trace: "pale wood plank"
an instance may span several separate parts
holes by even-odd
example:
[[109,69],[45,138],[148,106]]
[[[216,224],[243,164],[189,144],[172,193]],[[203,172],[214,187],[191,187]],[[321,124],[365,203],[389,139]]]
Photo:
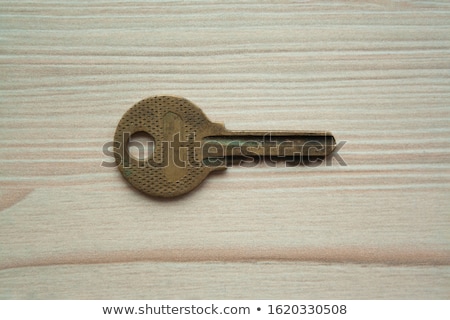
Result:
[[[449,231],[450,151],[450,4],[438,1],[304,2],[265,3],[243,2],[228,4],[212,1],[203,3],[167,2],[24,2],[2,1],[0,8],[0,138],[1,181],[0,190],[0,298],[441,298],[449,298],[450,235]],[[112,139],[116,124],[126,109],[143,97],[161,93],[182,95],[197,103],[212,120],[223,122],[231,129],[331,130],[339,141],[348,141],[339,152],[348,166],[284,167],[233,168],[209,178],[199,189],[185,197],[172,201],[153,200],[136,192],[123,181],[115,168],[103,168],[100,162],[109,160],[102,152],[102,145]]]
[[386,299],[427,299],[432,298],[449,299],[448,290],[442,283],[448,273],[448,267],[401,266],[393,268],[380,265],[293,263],[266,262],[254,263],[147,263],[139,263],[53,266],[42,268],[25,268],[0,271],[0,277],[2,284],[1,298],[53,299],[69,298],[74,299],[212,299]]

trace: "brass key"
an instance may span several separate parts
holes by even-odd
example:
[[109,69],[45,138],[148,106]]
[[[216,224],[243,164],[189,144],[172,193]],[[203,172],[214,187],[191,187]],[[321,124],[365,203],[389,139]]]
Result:
[[[335,140],[332,134],[328,132],[315,132],[293,131],[289,132],[277,131],[266,132],[238,131],[227,130],[223,124],[211,122],[196,105],[184,98],[172,96],[155,96],[143,100],[137,103],[126,112],[118,124],[114,138],[114,153],[117,166],[127,181],[137,189],[152,196],[163,197],[175,197],[186,193],[197,187],[213,170],[222,170],[227,168],[226,159],[236,157],[246,158],[271,157],[324,157],[332,152],[335,147]],[[131,135],[139,132],[146,132],[154,138],[154,152],[146,159],[130,157],[128,146]]]

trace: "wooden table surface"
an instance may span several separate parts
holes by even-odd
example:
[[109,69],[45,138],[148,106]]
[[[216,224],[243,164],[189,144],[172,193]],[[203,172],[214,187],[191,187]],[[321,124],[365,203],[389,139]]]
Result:
[[[195,2],[57,1],[0,1],[0,162],[0,298],[10,299],[326,299],[450,299],[450,3],[443,1],[379,1],[241,1],[228,4],[218,1]],[[197,190],[177,200],[158,200],[142,195],[124,181],[117,169],[101,166],[102,161],[111,161],[101,147],[112,140],[117,123],[128,108],[140,99],[157,94],[172,94],[185,97],[198,104],[211,120],[225,123],[228,129],[265,130],[331,130],[341,144],[338,156],[319,166],[284,166],[234,167],[209,177]]]

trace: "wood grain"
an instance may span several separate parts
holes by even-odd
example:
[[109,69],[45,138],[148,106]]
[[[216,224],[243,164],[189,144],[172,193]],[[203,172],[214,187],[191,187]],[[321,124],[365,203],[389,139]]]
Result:
[[[449,299],[450,291],[450,5],[443,1],[282,1],[278,3],[245,1],[227,4],[216,1],[194,2],[58,1],[1,1],[0,12],[0,161],[0,298],[7,299],[109,299],[322,299]],[[330,130],[342,144],[337,157],[318,166],[260,164],[255,167],[235,167],[209,177],[198,189],[177,200],[157,200],[142,195],[126,184],[116,169],[100,165],[113,160],[103,153],[103,145],[112,140],[117,122],[130,106],[141,99],[156,94],[176,94],[197,103],[211,120],[225,123],[230,130]]]

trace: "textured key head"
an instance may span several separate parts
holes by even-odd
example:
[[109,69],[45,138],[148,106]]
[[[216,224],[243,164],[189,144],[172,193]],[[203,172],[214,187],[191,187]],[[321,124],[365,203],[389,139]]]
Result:
[[[221,124],[212,123],[196,105],[186,99],[172,96],[156,96],[142,100],[129,109],[124,115],[117,126],[114,138],[114,152],[117,166],[126,180],[137,189],[149,195],[161,197],[173,197],[189,192],[201,183],[212,170],[225,168],[206,166],[202,162],[201,142],[204,136],[222,134],[225,129]],[[138,132],[146,132],[154,138],[154,150],[151,156],[145,160],[133,158],[128,152],[128,143],[131,135]]]

